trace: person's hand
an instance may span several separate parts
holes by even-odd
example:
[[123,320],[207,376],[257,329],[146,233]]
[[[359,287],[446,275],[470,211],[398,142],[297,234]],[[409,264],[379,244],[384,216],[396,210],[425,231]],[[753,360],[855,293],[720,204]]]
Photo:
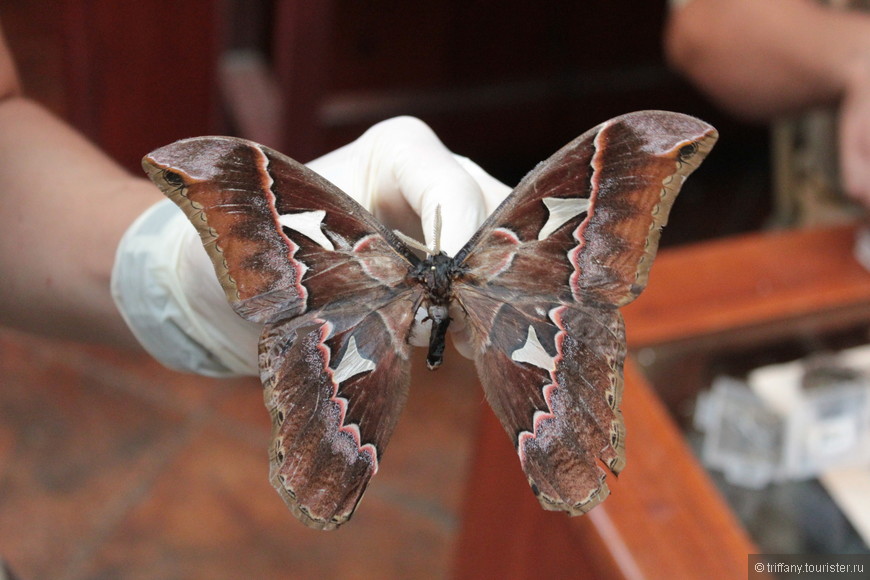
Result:
[[510,188],[493,178],[471,160],[451,153],[425,123],[413,117],[397,117],[374,125],[357,140],[305,165],[328,179],[368,209],[390,229],[396,229],[413,238],[420,239],[422,234],[428,247],[433,247],[435,208],[440,205],[443,218],[440,246],[448,255],[454,255],[476,231],[484,220],[510,192]]
[[[138,339],[153,356],[171,368],[215,376],[258,375],[256,352],[261,326],[244,320],[232,311],[217,280],[210,261],[192,225],[169,200],[150,209],[131,227],[120,245],[112,281],[113,293],[120,310]],[[440,244],[449,255],[457,252],[510,190],[468,159],[453,155],[425,123],[413,118],[401,117],[378,123],[354,142],[307,164],[374,213],[388,227],[414,237],[425,234],[428,247],[433,245],[435,208],[440,205],[444,218]],[[461,332],[461,324],[452,325]]]
[[862,61],[854,64],[849,71],[846,88],[840,105],[839,130],[839,141],[841,180],[845,192],[870,208],[870,56]]

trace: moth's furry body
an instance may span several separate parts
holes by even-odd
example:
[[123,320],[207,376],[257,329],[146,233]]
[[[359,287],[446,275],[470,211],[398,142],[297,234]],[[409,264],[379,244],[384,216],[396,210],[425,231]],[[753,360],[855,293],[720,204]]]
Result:
[[446,253],[442,252],[427,257],[411,270],[411,278],[425,288],[426,292],[423,299],[423,306],[427,311],[427,316],[424,321],[432,321],[429,343],[429,352],[427,358],[427,365],[431,371],[442,365],[447,332],[451,319],[449,315],[450,306],[453,299],[452,283],[465,269]]

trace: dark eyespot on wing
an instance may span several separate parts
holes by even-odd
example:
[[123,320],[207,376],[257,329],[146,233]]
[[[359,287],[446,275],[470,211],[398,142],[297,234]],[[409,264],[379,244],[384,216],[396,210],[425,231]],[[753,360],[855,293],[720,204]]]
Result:
[[694,156],[698,151],[699,147],[697,143],[693,142],[684,146],[680,149],[679,154],[680,159],[684,161]]
[[177,173],[169,170],[165,170],[163,174],[164,180],[170,185],[176,187],[181,187],[184,183],[183,178]]

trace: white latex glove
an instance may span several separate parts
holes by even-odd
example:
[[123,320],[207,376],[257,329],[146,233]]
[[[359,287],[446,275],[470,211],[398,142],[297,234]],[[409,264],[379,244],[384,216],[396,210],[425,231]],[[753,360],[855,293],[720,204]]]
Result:
[[[257,344],[262,327],[244,320],[232,311],[218,282],[210,262],[192,225],[168,199],[147,210],[128,230],[118,248],[112,280],[112,292],[121,313],[143,346],[158,360],[168,367],[213,376],[257,375]],[[427,246],[432,247],[436,206],[441,205],[443,224],[440,243],[443,250],[453,256],[511,190],[468,159],[453,155],[422,120],[403,116],[376,124],[354,142],[307,164],[373,212],[386,226],[416,238],[423,232]]]
[[510,192],[510,188],[496,180],[469,159],[452,154],[425,123],[413,117],[397,117],[375,125],[353,142],[307,164],[312,169],[328,179],[368,209],[390,229],[397,229],[418,240],[424,234],[426,245],[431,248],[433,244],[435,209],[440,203],[443,220],[441,247],[448,255],[454,255],[476,231],[484,220]]

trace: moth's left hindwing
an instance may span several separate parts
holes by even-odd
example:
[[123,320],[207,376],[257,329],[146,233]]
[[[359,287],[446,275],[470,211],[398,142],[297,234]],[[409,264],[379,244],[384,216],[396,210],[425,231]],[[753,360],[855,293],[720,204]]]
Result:
[[270,455],[270,479],[295,516],[311,527],[331,530],[350,518],[373,475],[377,472],[379,460],[406,400],[409,377],[408,346],[400,329],[409,329],[413,321],[413,296],[408,294],[374,311],[365,302],[315,311],[267,326],[260,344],[260,363],[265,402],[273,421],[273,440]]
[[544,508],[584,514],[609,494],[599,460],[617,475],[624,465],[624,428],[620,409],[625,341],[622,319],[617,309],[634,299],[645,287],[662,228],[682,183],[710,151],[718,135],[712,127],[692,117],[668,112],[646,111],[617,117],[582,135],[532,171],[493,214],[455,258],[467,274],[454,285],[454,294],[465,311],[478,372],[490,403],[514,443],[533,490]]
[[357,505],[394,428],[406,397],[409,371],[409,346],[406,339],[422,289],[407,282],[408,270],[419,261],[405,245],[356,202],[306,167],[266,147],[236,138],[204,137],[179,141],[153,152],[142,161],[148,175],[184,212],[197,229],[231,305],[242,317],[266,324],[260,344],[260,367],[266,405],[273,419],[270,479],[294,514],[310,527],[332,529],[348,519]]

